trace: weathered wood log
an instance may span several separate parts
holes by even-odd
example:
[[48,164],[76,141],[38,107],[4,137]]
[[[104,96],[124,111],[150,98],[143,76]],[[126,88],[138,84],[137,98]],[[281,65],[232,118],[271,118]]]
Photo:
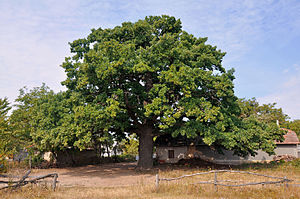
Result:
[[[160,178],[156,179],[156,182],[161,181],[169,181],[178,180],[182,179],[186,177],[190,177],[194,176],[207,174],[214,173],[214,180],[210,181],[202,181],[192,184],[213,184],[216,192],[218,190],[217,186],[238,187],[252,185],[258,185],[277,184],[283,183],[286,185],[284,186],[289,186],[288,182],[292,182],[294,180],[288,179],[285,177],[276,177],[263,174],[261,174],[250,172],[243,171],[223,170],[214,170],[212,171],[204,172],[191,174],[173,178]],[[220,172],[240,173],[252,175],[265,177],[273,179],[277,179],[279,181],[271,181],[253,182],[240,184],[224,184],[220,182],[235,182],[237,183],[237,181],[227,180],[218,180],[217,177],[217,173],[222,173]]]
[[16,183],[20,182],[19,181],[7,180],[8,181],[2,180],[1,179],[0,184]]
[[58,174],[55,174],[53,180],[52,188],[54,192],[56,188],[56,186],[58,176]]
[[28,170],[26,173],[19,181],[16,185],[16,188],[20,187],[24,182],[27,177],[28,177],[31,172],[31,170]]
[[[23,176],[6,175],[0,175],[0,178],[20,178]],[[28,178],[35,178],[40,177],[42,176],[28,176]]]
[[[263,174],[261,174],[250,172],[242,171],[226,170],[214,170],[212,171],[204,172],[192,174],[180,176],[181,177],[169,178],[160,178],[161,181],[167,181],[178,180],[186,177],[190,177],[194,176],[207,174],[214,173],[230,172],[231,173],[241,173],[253,175],[265,177],[276,179],[285,179],[281,177],[276,177]],[[294,181],[292,180],[286,179],[286,181]]]
[[1,187],[0,190],[2,189],[9,188],[17,188],[21,186],[25,186],[23,185],[28,184],[24,182],[27,177],[28,177],[31,172],[31,170],[28,170],[24,176],[22,176],[22,178],[20,180],[15,183],[17,184],[12,185],[4,186],[6,187]]
[[210,171],[208,172],[204,172],[192,174],[180,176],[181,177],[169,178],[160,178],[159,180],[163,181],[167,181],[178,180],[186,177],[190,177],[200,175],[209,174],[214,172],[215,171]]
[[156,191],[158,191],[159,186],[159,182],[160,178],[159,180],[159,174],[156,174]]
[[217,186],[218,184],[217,177],[217,173],[215,170],[214,175],[214,185],[216,193],[218,190]]
[[258,182],[248,183],[235,185],[231,185],[218,183],[218,185],[222,186],[235,187],[247,186],[252,185],[259,185],[274,184],[281,183],[285,182],[285,180],[281,180],[279,181],[270,181]]
[[[300,187],[300,184],[288,184],[287,182],[288,186],[296,187]],[[287,186],[284,184],[279,184],[276,186]]]
[[29,171],[18,181],[1,181],[3,182],[7,182],[7,184],[14,183],[15,183],[14,185],[10,185],[2,187],[0,189],[13,188],[20,186],[23,186],[29,183],[35,183],[39,180],[50,177],[53,177],[52,185],[52,189],[55,190],[56,188],[56,186],[58,175],[57,173],[54,173],[41,176],[38,176],[30,180],[24,180],[29,177],[30,176],[28,176],[30,172]]
[[213,181],[202,181],[195,183],[192,184],[216,184],[221,186],[236,187],[244,186],[253,185],[257,185],[272,184],[282,183],[285,181],[283,180],[279,181],[271,181],[259,182],[247,183],[235,185],[228,184],[216,183]]

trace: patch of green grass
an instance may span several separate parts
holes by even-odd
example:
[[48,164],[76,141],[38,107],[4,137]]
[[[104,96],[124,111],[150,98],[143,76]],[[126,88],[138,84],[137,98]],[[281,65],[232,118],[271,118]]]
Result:
[[245,164],[238,166],[234,167],[237,169],[248,170],[254,170],[271,169],[281,169],[290,167],[297,170],[299,169],[300,171],[300,158],[299,158],[292,161],[286,162],[282,160],[280,161],[273,161],[266,163],[253,163]]

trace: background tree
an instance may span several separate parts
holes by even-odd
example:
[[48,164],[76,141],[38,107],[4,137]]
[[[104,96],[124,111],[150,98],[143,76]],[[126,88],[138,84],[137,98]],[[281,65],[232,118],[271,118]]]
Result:
[[289,118],[288,115],[284,114],[281,108],[276,108],[276,103],[272,103],[259,105],[259,104],[255,98],[251,98],[253,99],[239,99],[239,105],[241,110],[240,117],[242,118],[246,118],[252,116],[256,117],[259,121],[267,123],[275,123],[278,121],[280,125],[285,125],[288,121]]
[[241,112],[240,117],[242,118],[246,118],[251,116],[255,117],[260,121],[268,124],[273,123],[279,122],[280,127],[290,129],[296,132],[299,137],[300,137],[300,120],[289,121],[289,118],[290,119],[288,115],[284,114],[281,108],[276,108],[276,103],[272,103],[259,105],[259,104],[255,98],[254,98],[246,100],[247,99],[239,99],[239,106],[240,104]]
[[73,109],[74,105],[72,102],[79,103],[73,98],[71,99],[69,93],[63,92],[55,93],[46,86],[43,85],[30,90],[25,88],[20,90],[20,95],[17,99],[18,104],[11,117],[12,119],[12,124],[15,128],[15,134],[21,134],[31,139],[32,142],[38,150],[55,152],[63,150],[69,147],[78,146],[81,144],[76,143],[76,134],[75,127],[77,130],[78,126],[74,124],[74,119],[75,117]]
[[0,99],[0,159],[7,155],[11,154],[13,151],[15,145],[14,144],[14,139],[12,135],[11,130],[9,126],[8,115],[8,113],[11,108],[10,106],[7,98],[2,98],[4,99]]
[[62,83],[71,91],[79,93],[85,97],[87,103],[97,104],[103,121],[97,127],[101,131],[120,133],[136,133],[139,138],[139,159],[138,166],[142,168],[150,168],[153,164],[152,156],[153,146],[153,136],[169,133],[175,136],[179,134],[189,137],[201,136],[206,144],[233,150],[238,154],[245,155],[249,153],[254,154],[256,149],[262,149],[271,153],[275,146],[270,140],[281,139],[282,135],[276,128],[269,128],[254,118],[248,118],[243,120],[239,118],[240,110],[233,88],[233,70],[226,71],[222,66],[222,60],[225,54],[213,46],[206,44],[207,38],[197,38],[182,30],[181,22],[173,17],[163,15],[147,17],[134,23],[126,22],[112,29],[95,29],[85,38],[73,41],[70,45],[73,56],[66,59],[62,66],[67,74],[67,79]]
[[120,148],[121,148],[124,155],[128,155],[136,157],[134,156],[138,155],[138,146],[139,144],[136,134],[131,134],[127,139],[123,139],[121,143],[120,144]]
[[103,115],[103,110],[96,104],[86,103],[84,99],[76,93],[64,92],[55,93],[45,85],[30,90],[26,88],[20,89],[20,94],[16,101],[18,102],[16,111],[15,109],[11,117],[11,125],[14,130],[13,134],[18,137],[20,146],[24,146],[25,142],[27,145],[32,144],[38,150],[42,152],[50,151],[55,155],[59,152],[68,150],[66,149],[81,150],[92,147],[99,153],[99,157],[101,157],[101,152],[106,152],[109,156],[112,147],[115,140],[120,140],[123,138],[118,138],[117,134],[113,134],[104,129],[99,130],[98,126],[102,126],[109,125],[109,123],[102,119],[106,115]]
[[33,129],[32,128],[32,123],[34,114],[33,113],[36,103],[51,90],[44,83],[41,87],[36,87],[32,89],[31,90],[25,87],[19,90],[19,95],[17,99],[15,100],[16,104],[14,105],[15,107],[10,117],[10,128],[11,126],[13,136],[16,138],[16,142],[18,146],[19,150],[29,146],[33,144],[32,139],[31,133]]
[[300,120],[293,120],[295,121],[291,121],[287,123],[284,125],[282,126],[284,127],[292,130],[295,131],[299,138],[300,140]]

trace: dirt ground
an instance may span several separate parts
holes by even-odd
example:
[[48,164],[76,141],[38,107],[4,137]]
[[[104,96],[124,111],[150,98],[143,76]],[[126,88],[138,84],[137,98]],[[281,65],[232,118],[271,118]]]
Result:
[[154,174],[147,174],[136,172],[135,169],[136,163],[110,163],[112,164],[92,165],[80,167],[57,168],[47,169],[34,169],[31,174],[35,176],[47,174],[52,173],[58,173],[58,180],[60,186],[69,187],[75,186],[94,187],[100,187],[125,186],[137,184],[153,183],[155,182],[155,178]]
[[[135,170],[136,164],[138,163],[107,163],[105,164],[96,165],[92,165],[77,167],[56,168],[44,169],[32,169],[30,176],[34,177],[48,174],[53,173],[58,173],[58,186],[67,187],[74,187],[78,186],[85,187],[118,187],[134,185],[139,184],[141,185],[146,184],[155,184],[155,177],[156,169],[163,170],[169,170],[171,165],[160,165],[148,172],[139,172]],[[176,168],[181,170],[188,169],[189,171],[189,167],[185,168],[185,164],[191,165],[195,164],[201,167],[201,164],[205,169],[210,165],[212,169],[216,166],[207,164],[207,162],[193,160],[192,162],[190,161],[183,162],[182,165],[172,165],[171,168],[174,169]],[[21,169],[12,169],[10,175],[16,176],[20,176],[24,175],[27,170]]]

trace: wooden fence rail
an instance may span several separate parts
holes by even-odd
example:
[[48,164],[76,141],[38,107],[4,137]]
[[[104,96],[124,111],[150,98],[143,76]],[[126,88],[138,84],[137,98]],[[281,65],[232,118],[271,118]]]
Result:
[[[180,180],[184,178],[214,173],[214,180],[208,181],[202,181],[192,184],[213,184],[216,192],[218,189],[217,185],[218,186],[237,187],[253,185],[258,185],[277,184],[283,184],[283,183],[287,186],[288,184],[286,183],[294,181],[285,177],[278,177],[262,174],[244,171],[226,170],[212,170],[212,171],[196,173],[192,174],[185,175],[173,178],[159,178],[159,174],[156,174],[156,188],[158,191],[160,181],[169,181]],[[221,182],[240,182],[242,181],[222,180],[218,180],[218,178],[217,174],[220,173],[226,173],[224,172],[232,173],[236,173],[247,174],[257,176],[265,177],[273,179],[276,179],[276,181],[272,181],[252,182],[240,184],[224,184]]]
[[[0,175],[0,177],[5,178],[20,178],[20,180],[0,180],[0,184],[7,184],[7,186],[0,187],[0,190],[8,188],[18,188],[27,184],[32,183],[36,183],[40,180],[47,178],[53,178],[52,185],[52,190],[55,191],[57,182],[58,174],[56,173],[48,174],[40,176],[29,176],[29,175],[31,172],[31,170],[28,170],[24,176],[14,176],[4,175]],[[28,178],[28,180],[25,179]],[[29,179],[30,178],[32,179]]]

